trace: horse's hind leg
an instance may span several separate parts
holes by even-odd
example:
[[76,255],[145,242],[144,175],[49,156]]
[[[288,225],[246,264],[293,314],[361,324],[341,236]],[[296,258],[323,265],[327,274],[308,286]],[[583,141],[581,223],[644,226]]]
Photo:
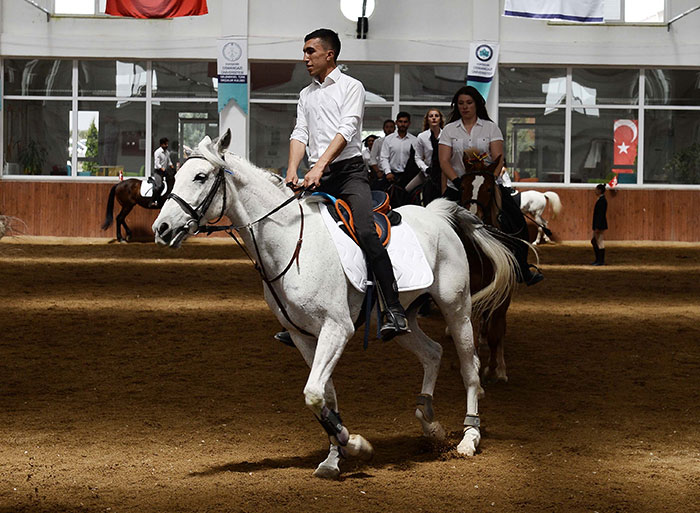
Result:
[[489,364],[484,370],[483,375],[486,380],[490,378],[496,381],[508,382],[504,355],[504,342],[506,330],[506,315],[510,300],[493,312],[492,315],[486,323],[485,331],[489,349]]
[[117,240],[122,243],[123,239],[121,233],[121,226],[123,225],[125,229],[127,235],[126,240],[130,240],[131,236],[131,232],[125,221],[125,217],[126,218],[133,208],[133,204],[129,205],[123,206],[120,212],[116,218],[116,224]]
[[432,406],[433,395],[443,351],[441,345],[429,338],[420,328],[417,322],[417,308],[415,307],[408,311],[408,321],[411,332],[396,339],[399,345],[411,352],[416,356],[422,365],[424,370],[421,392],[418,398],[415,414],[422,426],[424,435],[430,438],[441,441],[445,439],[445,431],[439,422],[434,420],[434,414]]
[[[537,222],[538,220],[539,225],[545,228],[548,228],[548,224],[546,220],[543,218],[541,212],[536,215]],[[544,231],[543,228],[538,228],[538,239],[540,239],[540,237],[544,238],[544,241],[548,243],[552,241],[551,240]]]

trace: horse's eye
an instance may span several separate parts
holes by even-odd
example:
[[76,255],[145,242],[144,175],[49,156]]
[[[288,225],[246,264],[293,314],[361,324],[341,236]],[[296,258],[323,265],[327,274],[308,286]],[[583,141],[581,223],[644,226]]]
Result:
[[199,183],[204,183],[206,180],[206,175],[203,173],[199,173],[194,177],[194,181],[201,182]]

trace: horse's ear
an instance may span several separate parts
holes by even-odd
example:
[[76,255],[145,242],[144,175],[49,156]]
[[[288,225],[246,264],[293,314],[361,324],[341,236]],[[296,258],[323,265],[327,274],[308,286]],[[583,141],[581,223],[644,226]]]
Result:
[[216,149],[221,156],[229,146],[232,139],[230,127],[218,140],[216,144]]
[[500,170],[501,164],[503,157],[502,155],[499,155],[495,161],[487,167],[486,171],[492,173],[496,170]]

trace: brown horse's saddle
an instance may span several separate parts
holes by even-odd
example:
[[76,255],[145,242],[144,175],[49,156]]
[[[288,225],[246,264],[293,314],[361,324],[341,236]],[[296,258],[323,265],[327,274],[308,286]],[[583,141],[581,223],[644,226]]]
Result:
[[[397,212],[391,209],[389,202],[389,196],[384,191],[372,191],[372,196],[373,218],[378,236],[383,246],[387,246],[390,240],[391,232],[391,226],[400,224],[401,220],[401,215]],[[349,236],[359,245],[350,206],[344,200],[336,198],[329,194],[321,192],[315,192],[312,196],[319,196],[323,198],[327,204],[328,211],[332,217],[345,233]]]

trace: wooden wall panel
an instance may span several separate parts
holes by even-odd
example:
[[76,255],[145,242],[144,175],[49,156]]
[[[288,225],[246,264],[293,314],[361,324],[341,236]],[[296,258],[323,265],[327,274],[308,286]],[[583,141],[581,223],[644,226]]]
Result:
[[[27,224],[26,235],[115,238],[114,225],[107,231],[99,230],[104,219],[109,190],[114,183],[0,181],[0,214],[16,216]],[[606,236],[606,240],[644,240],[700,242],[700,190],[680,190],[620,189],[608,192],[608,220],[610,227]],[[550,227],[560,240],[589,240],[591,233],[592,213],[596,198],[594,188],[586,189],[554,189],[561,198],[563,208],[560,217],[550,222]],[[157,211],[149,211],[136,206],[127,220],[136,238],[147,240],[152,238],[151,226],[157,215]],[[548,208],[544,218],[552,218]],[[115,205],[115,216],[120,208]]]

